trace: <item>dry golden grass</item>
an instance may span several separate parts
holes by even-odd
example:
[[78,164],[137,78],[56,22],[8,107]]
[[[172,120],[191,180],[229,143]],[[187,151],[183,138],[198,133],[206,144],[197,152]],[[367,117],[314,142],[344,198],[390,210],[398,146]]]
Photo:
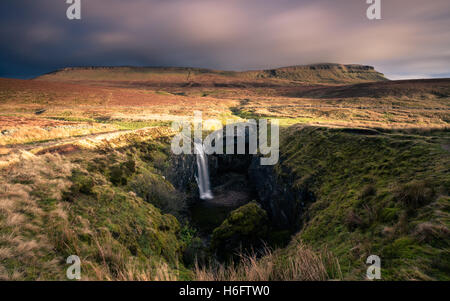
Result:
[[[24,152],[15,163],[0,170],[0,280],[66,280],[65,271],[67,267],[64,259],[70,254],[79,254],[83,264],[82,280],[167,280],[178,280],[176,270],[161,259],[150,258],[147,263],[130,256],[129,250],[122,245],[105,229],[92,227],[87,219],[79,215],[73,215],[72,204],[68,202],[62,202],[63,194],[73,183],[68,179],[74,169],[83,170],[79,165],[70,162],[68,158],[60,155],[47,153],[39,156]],[[81,242],[80,237],[87,237],[94,242],[93,245]],[[89,215],[96,214],[86,209]]]
[[84,261],[88,267],[92,272],[94,276],[91,278],[84,278],[84,280],[93,280],[116,281],[175,281],[179,280],[178,274],[174,274],[173,270],[164,262],[162,262],[154,266],[148,266],[144,267],[133,262],[125,264],[123,268],[118,271],[116,275],[111,274],[111,272],[106,265],[99,265],[88,261]]
[[266,248],[264,256],[258,259],[256,255],[241,255],[241,259],[237,264],[225,265],[217,263],[213,263],[206,267],[195,266],[195,279],[199,281],[321,281],[333,279],[342,279],[338,260],[328,251],[317,252],[306,246],[300,243],[291,250],[288,258],[284,258],[280,251],[274,252]]
[[[82,280],[123,281],[175,281],[179,279],[178,273],[164,261],[155,261],[149,260],[147,263],[137,262],[136,259],[115,248],[116,241],[109,235],[104,236],[97,234],[91,233],[96,245],[96,249],[98,260],[95,261],[91,258],[81,258],[85,271]],[[61,221],[66,224],[64,229],[59,228],[53,234],[59,233],[59,237],[54,236],[52,240],[56,242],[56,249],[58,243],[67,244],[63,247],[76,248],[72,251],[79,254],[81,250],[77,249],[77,245],[80,245],[76,234],[65,221]],[[102,243],[98,242],[101,238]]]
[[276,97],[254,97],[244,101],[235,109],[241,116],[249,118],[277,118],[282,120],[281,124],[289,125],[297,123],[316,125],[327,125],[345,127],[399,128],[448,128],[450,115],[448,106],[449,102],[448,98],[431,97],[426,99],[416,98],[399,98],[389,97],[376,99],[367,97],[363,98],[329,98],[325,99]]
[[143,269],[143,268],[133,263],[129,263],[124,270],[120,272],[115,280],[122,281],[177,281],[180,277],[175,273],[173,271],[165,262],[161,262],[155,266],[148,266]]
[[[75,122],[57,121],[41,118],[22,116],[23,117],[9,116],[0,116],[0,146],[20,144],[66,138],[76,136],[83,136],[92,134],[108,132],[118,130],[117,126],[110,124],[104,124],[88,122]],[[4,149],[0,149],[0,155],[9,153]]]
[[[52,219],[54,215],[52,207],[43,208],[37,202],[36,194],[42,194],[49,198],[61,198],[62,191],[67,187],[68,183],[65,179],[70,173],[72,166],[58,155],[46,155],[39,157],[31,156],[6,170],[2,170],[0,177],[0,243],[1,247],[0,252],[0,279],[8,280],[25,279],[36,272],[32,267],[39,266],[43,273],[58,273],[58,259],[41,262],[43,258],[53,253],[53,246],[45,230],[47,221]],[[37,271],[37,280],[41,273]],[[3,264],[10,266],[8,270]]]

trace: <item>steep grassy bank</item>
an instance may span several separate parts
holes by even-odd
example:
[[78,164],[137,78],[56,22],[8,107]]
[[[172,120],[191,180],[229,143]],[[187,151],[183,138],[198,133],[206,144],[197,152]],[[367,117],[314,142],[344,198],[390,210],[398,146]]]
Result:
[[190,276],[180,260],[185,245],[180,224],[173,215],[182,212],[183,197],[177,194],[171,184],[165,180],[161,172],[165,162],[166,143],[150,141],[122,149],[107,149],[92,151],[80,151],[64,156],[53,154],[36,156],[24,152],[21,162],[1,170],[0,193],[0,279],[45,280],[66,279],[65,272],[68,266],[65,261],[69,255],[78,255],[81,260],[82,280],[164,280],[185,279]]
[[[241,280],[314,280],[335,279],[366,280],[366,259],[371,255],[377,255],[381,258],[382,280],[449,280],[450,262],[450,174],[449,131],[376,132],[372,130],[350,129],[334,129],[294,126],[284,131],[281,146],[281,161],[272,172],[276,179],[271,186],[280,186],[284,195],[298,195],[291,202],[305,203],[298,207],[286,208],[280,200],[272,199],[269,204],[263,203],[272,219],[280,217],[272,213],[297,208],[301,223],[299,232],[295,234],[287,247],[268,252],[261,259],[256,256],[244,256],[238,265],[222,265],[196,269],[198,279]],[[233,214],[242,219],[238,208],[217,231],[232,230],[229,224],[236,219]],[[241,221],[234,231],[240,233],[245,222]],[[314,197],[305,197],[301,191],[310,191]],[[261,172],[269,176],[270,168]]]
[[291,127],[286,133],[281,147],[283,151],[281,163],[276,169],[278,177],[292,180],[293,187],[306,187],[315,194],[316,201],[309,206],[304,215],[302,229],[295,237],[290,246],[281,253],[290,261],[289,255],[302,241],[319,250],[327,247],[339,260],[344,277],[350,279],[364,279],[366,258],[372,254],[380,256],[382,261],[382,276],[384,280],[431,279],[448,280],[450,267],[450,197],[450,172],[449,135],[448,131],[374,134],[369,132],[334,129]]

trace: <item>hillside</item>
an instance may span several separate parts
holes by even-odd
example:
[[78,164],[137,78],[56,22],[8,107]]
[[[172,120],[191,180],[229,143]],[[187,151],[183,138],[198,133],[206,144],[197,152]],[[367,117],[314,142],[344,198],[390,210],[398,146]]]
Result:
[[450,154],[448,149],[449,137],[448,131],[406,133],[389,131],[384,133],[368,132],[346,129],[301,128],[295,125],[286,132],[282,142],[283,150],[282,161],[276,170],[279,177],[295,189],[306,189],[314,194],[315,200],[308,204],[301,219],[302,229],[295,237],[286,253],[301,241],[318,249],[327,248],[338,257],[344,277],[352,279],[363,277],[366,267],[364,260],[372,253],[383,258],[383,280],[424,280],[449,279],[450,215],[449,199],[450,185]]
[[441,79],[406,80],[366,83],[357,84],[313,89],[306,91],[301,91],[295,94],[297,97],[330,98],[372,97],[376,98],[389,97],[403,97],[416,98],[431,97],[446,98],[450,97],[450,79]]
[[325,83],[337,84],[379,81],[383,81],[387,79],[371,66],[331,64],[315,64],[311,65],[286,67],[268,70],[245,71],[241,72],[231,71],[224,71],[196,68],[166,67],[84,67],[66,68],[38,77],[37,80],[66,81],[125,81],[190,82],[207,82],[235,81],[245,83],[251,81],[267,82],[273,80],[278,80],[290,82],[312,83],[316,84]]
[[317,64],[302,66],[293,66],[280,68],[276,69],[253,72],[247,72],[257,77],[268,78],[275,78],[308,83],[323,83],[334,84],[347,83],[366,82],[385,81],[387,80],[382,73],[378,72],[372,66],[356,65],[355,64],[349,65],[325,63],[323,64]]
[[[83,280],[171,280],[183,278],[187,272],[179,261],[184,245],[180,235],[180,224],[174,216],[166,214],[136,194],[130,187],[142,186],[143,181],[153,181],[158,192],[153,197],[166,202],[174,188],[161,175],[153,159],[142,160],[132,148],[114,150],[109,142],[98,149],[80,151],[64,156],[47,152],[39,156],[23,151],[17,162],[8,168],[0,168],[0,280],[66,280],[66,257],[76,253],[83,262]],[[141,145],[143,153],[152,158],[165,156],[162,151],[166,147],[155,139]],[[128,182],[125,186],[125,177],[131,177]]]

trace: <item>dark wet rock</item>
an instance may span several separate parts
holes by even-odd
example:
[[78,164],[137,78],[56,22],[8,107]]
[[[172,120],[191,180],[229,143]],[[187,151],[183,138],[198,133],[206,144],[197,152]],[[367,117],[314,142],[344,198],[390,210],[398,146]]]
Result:
[[266,212],[257,203],[253,202],[241,207],[231,212],[227,218],[219,227],[215,229],[212,236],[211,247],[221,259],[229,258],[239,252],[253,251],[261,248],[264,246],[264,242],[267,238],[269,233],[269,221]]
[[192,198],[198,197],[198,189],[195,177],[197,172],[196,161],[195,155],[183,155],[172,155],[170,162],[172,162],[165,172],[165,175],[168,181],[178,190],[186,193]]
[[309,191],[307,187],[298,189],[294,188],[294,179],[285,178],[277,175],[274,166],[267,165],[265,166],[260,164],[260,158],[254,157],[248,172],[252,184],[253,184],[258,197],[258,201],[267,212],[274,226],[281,229],[288,229],[292,231],[296,231],[300,228],[302,221],[302,215],[307,205],[315,200],[314,194]]

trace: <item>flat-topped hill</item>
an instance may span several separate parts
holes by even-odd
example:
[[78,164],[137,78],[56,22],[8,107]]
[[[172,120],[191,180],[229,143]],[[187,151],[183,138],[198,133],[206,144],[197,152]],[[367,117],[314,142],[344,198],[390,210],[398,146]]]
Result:
[[330,83],[334,84],[382,81],[387,80],[382,73],[375,70],[374,67],[361,65],[348,65],[324,63],[310,65],[285,67],[267,70],[239,71],[227,71],[199,68],[177,67],[76,67],[64,68],[37,78],[39,80],[64,81],[156,81],[165,82],[169,81],[176,82],[184,81],[188,82],[195,81],[195,82],[228,80],[247,81],[262,80],[268,81],[272,80],[279,81],[290,81],[310,83]]
[[275,78],[312,83],[353,83],[362,82],[383,81],[387,80],[382,73],[376,71],[374,67],[370,66],[352,64],[350,65],[335,64],[329,63],[319,64],[284,67],[275,69],[252,72],[248,73],[254,74],[258,77],[271,78]]

